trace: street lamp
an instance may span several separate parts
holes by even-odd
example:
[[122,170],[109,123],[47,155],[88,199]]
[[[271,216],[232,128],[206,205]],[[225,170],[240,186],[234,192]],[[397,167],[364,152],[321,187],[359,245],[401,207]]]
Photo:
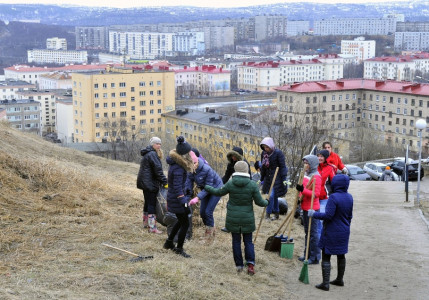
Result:
[[421,166],[421,162],[422,142],[422,135],[423,135],[422,131],[426,128],[427,124],[425,120],[423,119],[418,119],[416,123],[416,127],[418,130],[420,138],[419,148],[419,152],[418,171],[418,175],[417,194],[417,199],[416,203],[418,208],[420,204],[419,198],[420,196],[420,183],[421,179],[420,178]]

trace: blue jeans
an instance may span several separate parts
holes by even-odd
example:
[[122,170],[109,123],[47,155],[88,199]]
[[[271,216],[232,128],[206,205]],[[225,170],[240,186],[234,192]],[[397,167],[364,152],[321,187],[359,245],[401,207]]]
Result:
[[[308,260],[309,259],[310,259],[314,261],[319,260],[320,256],[320,250],[318,247],[319,238],[317,230],[318,230],[318,226],[319,220],[314,218],[312,218],[311,226],[310,231],[309,252]],[[305,235],[305,239],[304,256],[306,251],[307,239],[309,223],[308,211],[303,211],[303,219]],[[320,210],[316,210],[317,212]]]
[[220,197],[218,196],[210,195],[200,200],[202,201],[201,202],[200,211],[200,215],[203,221],[204,225],[212,227],[214,227],[214,220],[213,213],[220,199]]
[[275,213],[279,213],[279,208],[278,197],[276,196],[275,189],[273,188],[269,199],[269,203],[266,209],[267,214]]
[[252,241],[252,233],[231,233],[232,237],[232,243],[233,255],[236,267],[240,267],[244,266],[241,247],[241,235],[243,236],[243,240],[245,252],[245,259],[247,264],[251,263],[251,264],[255,265],[255,258],[254,245]]

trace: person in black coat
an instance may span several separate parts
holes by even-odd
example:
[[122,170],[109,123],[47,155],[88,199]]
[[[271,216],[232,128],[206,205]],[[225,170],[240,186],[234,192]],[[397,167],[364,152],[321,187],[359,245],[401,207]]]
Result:
[[279,205],[278,198],[284,196],[287,192],[287,174],[288,170],[285,163],[285,158],[283,152],[275,147],[274,140],[270,137],[265,137],[260,144],[261,149],[263,150],[261,154],[261,177],[260,182],[262,186],[262,191],[264,194],[268,194],[272,183],[276,168],[279,167],[279,169],[273,188],[271,195],[269,195],[270,199],[266,212],[266,219],[270,219],[270,214],[274,213],[272,220],[279,219]]
[[143,222],[145,228],[149,227],[149,232],[152,233],[161,234],[163,231],[158,230],[156,224],[156,198],[161,185],[167,186],[167,179],[163,172],[161,160],[163,156],[161,148],[161,139],[157,137],[152,137],[150,140],[150,145],[141,150],[142,159],[141,160],[140,167],[137,179],[137,188],[142,189],[144,197]]
[[[177,139],[176,149],[171,150],[167,159],[167,163],[169,164],[168,179],[167,205],[168,211],[174,213],[178,220],[172,229],[167,239],[164,244],[164,249],[173,249],[174,252],[186,258],[191,257],[183,249],[184,242],[189,225],[189,221],[188,214],[191,212],[188,204],[189,197],[185,195],[185,184],[187,177],[187,173],[193,172],[194,166],[190,152],[195,156],[191,150],[191,146],[186,142],[183,136],[179,136]],[[178,238],[177,247],[174,246],[173,240],[178,232]]]

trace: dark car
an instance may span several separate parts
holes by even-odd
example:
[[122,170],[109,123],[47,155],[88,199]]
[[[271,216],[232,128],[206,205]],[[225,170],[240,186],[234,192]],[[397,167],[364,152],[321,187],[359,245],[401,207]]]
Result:
[[[405,180],[405,172],[404,174],[405,166],[405,160],[397,160],[390,164],[389,164],[392,170],[402,178],[402,180]],[[411,180],[417,180],[418,176],[418,161],[411,161],[408,165],[408,179]],[[424,170],[422,166],[421,165],[420,178],[420,179],[424,177]]]
[[355,165],[346,165],[347,171],[348,169],[348,173],[347,175],[349,176],[350,180],[360,180],[362,181],[371,180],[371,176],[367,174],[364,170],[359,167]]

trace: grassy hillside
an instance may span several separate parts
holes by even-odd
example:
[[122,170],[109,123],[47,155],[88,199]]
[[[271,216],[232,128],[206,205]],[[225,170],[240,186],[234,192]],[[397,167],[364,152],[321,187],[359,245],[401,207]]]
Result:
[[[264,222],[256,244],[256,275],[251,277],[244,273],[237,275],[233,261],[230,235],[218,231],[213,246],[202,245],[199,241],[205,229],[201,227],[195,228],[193,240],[185,244],[185,248],[192,258],[188,260],[162,248],[166,235],[151,235],[141,227],[141,213],[143,202],[141,191],[134,188],[139,165],[108,160],[65,148],[45,141],[34,135],[21,133],[0,122],[0,299],[57,299],[62,298],[75,299],[259,299],[267,297],[273,299],[301,299],[305,294],[290,290],[287,283],[292,280],[296,284],[302,264],[295,260],[287,260],[263,250],[266,238],[275,232],[281,222]],[[129,262],[132,256],[104,247],[103,242],[143,255],[153,255],[155,259],[135,263]],[[295,255],[301,254],[303,246],[303,229],[296,222],[293,236],[296,240]],[[218,229],[223,226],[225,214],[225,199],[221,199],[215,213]],[[315,266],[312,271],[319,280],[320,266]],[[258,208],[256,212],[258,222],[262,209]],[[303,289],[314,288],[301,284]],[[289,203],[293,195],[288,195]]]

